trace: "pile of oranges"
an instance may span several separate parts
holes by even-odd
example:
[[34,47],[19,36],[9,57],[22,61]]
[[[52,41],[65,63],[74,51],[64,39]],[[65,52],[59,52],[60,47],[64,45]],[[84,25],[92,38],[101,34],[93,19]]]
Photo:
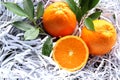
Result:
[[52,53],[54,61],[60,66],[60,68],[70,71],[75,71],[81,69],[86,64],[89,57],[89,54],[96,55],[103,55],[109,53],[109,52],[112,48],[114,45],[116,41],[116,31],[114,27],[110,22],[103,20],[94,20],[93,22],[95,30],[95,31],[88,30],[85,26],[81,29],[81,36],[77,37],[79,36],[72,35],[76,28],[77,24],[77,22],[75,14],[72,12],[67,3],[63,2],[57,2],[50,4],[45,10],[43,16],[43,25],[46,32],[52,36],[57,37],[61,37],[56,43],[54,47],[53,48],[53,53]]

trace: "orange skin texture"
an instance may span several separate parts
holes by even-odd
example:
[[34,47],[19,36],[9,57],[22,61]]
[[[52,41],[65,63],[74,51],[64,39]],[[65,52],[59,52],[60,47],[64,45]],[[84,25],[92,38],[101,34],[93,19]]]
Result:
[[89,55],[89,53],[88,48],[86,44],[80,37],[69,35],[70,36],[66,36],[59,39],[56,43],[53,49],[53,58],[54,60],[60,67],[61,68],[68,71],[72,72],[78,70],[79,70],[83,67],[84,67],[87,62]]
[[45,11],[43,15],[43,25],[45,26],[43,26],[46,31],[47,32],[51,35],[56,37],[69,35],[73,33],[76,27],[76,24],[77,22],[75,14],[74,14],[65,2],[57,2],[50,4],[45,10]]
[[82,28],[81,38],[85,41],[89,49],[90,53],[90,54],[97,55],[103,55],[108,53],[112,48],[115,44],[116,42],[116,35],[117,37],[116,31],[113,25],[110,23],[104,20],[96,20],[94,21],[93,21],[95,29],[95,31],[93,31],[89,30],[85,27]]

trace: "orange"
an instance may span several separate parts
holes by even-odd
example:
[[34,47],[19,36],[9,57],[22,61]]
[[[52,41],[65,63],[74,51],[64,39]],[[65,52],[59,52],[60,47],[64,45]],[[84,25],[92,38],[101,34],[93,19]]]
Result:
[[88,48],[84,41],[80,38],[76,36],[68,35],[70,36],[65,36],[59,39],[56,43],[53,49],[53,58],[55,62],[59,65],[59,67],[63,69],[71,72],[81,69],[86,63],[88,59],[89,53]]
[[114,45],[116,41],[116,31],[114,27],[110,22],[103,20],[94,20],[93,22],[95,30],[96,31],[93,31],[89,30],[85,27],[82,28],[81,38],[85,41],[89,49],[90,53],[90,54],[97,55],[102,55],[106,54],[111,50]]
[[76,27],[76,24],[77,22],[75,14],[72,12],[67,3],[63,2],[57,2],[50,4],[45,10],[43,14],[43,26],[46,32],[47,32],[51,35],[56,37],[68,35],[73,33]]

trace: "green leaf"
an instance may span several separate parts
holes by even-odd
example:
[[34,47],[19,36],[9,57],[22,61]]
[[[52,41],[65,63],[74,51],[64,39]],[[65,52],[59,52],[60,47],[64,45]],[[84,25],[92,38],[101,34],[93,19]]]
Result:
[[94,31],[95,31],[93,22],[91,18],[86,18],[84,23],[87,29]]
[[2,3],[6,8],[7,6],[7,9],[13,12],[13,13],[18,15],[21,16],[27,17],[27,15],[23,9],[16,4],[11,2],[2,2]]
[[98,4],[99,0],[90,0],[89,3],[89,10],[90,10],[96,6]]
[[[69,0],[70,3],[73,5],[73,7],[76,7],[77,4],[76,3],[74,0]],[[68,0],[67,0],[68,1]]]
[[28,18],[33,20],[34,18],[34,9],[33,2],[30,0],[24,0],[23,3],[23,5],[24,9],[28,16]]
[[37,12],[36,16],[37,14],[37,19],[39,19],[43,14],[44,10],[44,6],[42,2],[39,2],[37,8]]
[[79,0],[78,3],[79,7],[81,7],[81,4],[82,0]]
[[94,20],[100,17],[101,13],[102,12],[96,12],[92,14],[89,16],[92,20]]
[[77,6],[76,2],[73,0],[66,0],[69,6],[76,16],[77,21],[80,22],[80,21],[82,17],[82,13],[81,8]]
[[81,4],[82,15],[86,14],[88,11],[89,0],[82,0],[80,6]]
[[37,38],[39,34],[39,28],[32,28],[28,30],[27,30],[24,35],[25,40],[32,40]]
[[82,0],[79,0],[79,4],[81,4]]
[[50,56],[51,50],[52,52],[53,44],[51,37],[48,37],[44,44],[43,45],[42,50],[42,54],[48,56]]
[[19,29],[25,31],[29,30],[29,29],[33,28],[33,26],[25,22],[19,21],[17,21],[13,23],[13,27],[14,26]]
[[80,22],[80,21],[82,17],[82,13],[81,8],[77,7],[76,8],[76,17],[78,22]]
[[71,10],[76,14],[76,10],[74,9],[76,9],[76,5],[78,5],[73,1],[75,0],[66,0],[66,1],[68,4]]

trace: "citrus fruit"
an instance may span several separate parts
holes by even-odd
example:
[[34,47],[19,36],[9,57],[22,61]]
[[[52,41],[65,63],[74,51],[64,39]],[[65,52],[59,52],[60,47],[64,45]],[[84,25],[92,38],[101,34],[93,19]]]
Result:
[[73,33],[76,27],[76,24],[77,22],[75,14],[72,12],[67,3],[63,2],[56,2],[51,4],[47,7],[46,8],[43,14],[43,26],[46,32],[47,32],[51,35],[56,37],[68,35]]
[[89,53],[87,45],[85,43],[80,37],[69,35],[70,36],[65,36],[59,39],[56,43],[53,49],[53,58],[55,62],[59,65],[59,67],[63,69],[71,72],[81,69],[86,63],[88,59]]
[[93,31],[89,30],[85,27],[82,28],[81,38],[85,41],[89,49],[90,54],[97,55],[102,55],[106,54],[111,50],[114,45],[116,41],[116,31],[114,27],[110,22],[103,20],[94,20],[93,22],[95,30],[96,31]]

